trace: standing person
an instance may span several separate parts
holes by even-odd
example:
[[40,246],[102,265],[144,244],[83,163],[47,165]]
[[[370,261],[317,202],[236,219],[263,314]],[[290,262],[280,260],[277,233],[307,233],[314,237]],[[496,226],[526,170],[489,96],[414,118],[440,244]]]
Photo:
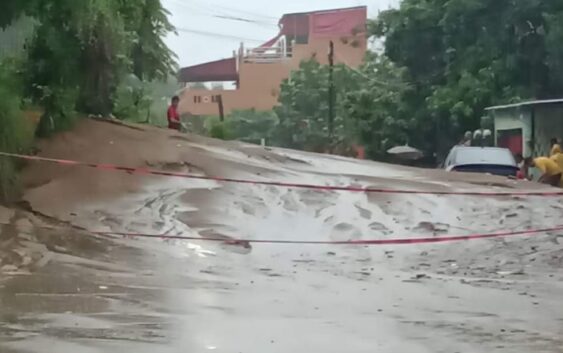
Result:
[[538,182],[549,185],[557,187],[561,185],[561,181],[563,173],[557,163],[553,160],[547,157],[538,157],[534,159],[530,157],[525,160],[525,167],[534,167],[540,170],[542,174],[538,181]]
[[556,138],[552,138],[550,142],[551,144],[550,157],[552,157],[557,154],[560,153],[562,153],[561,147],[558,139]]
[[178,107],[180,100],[178,96],[174,96],[171,101],[171,104],[168,109],[167,114],[168,124],[168,128],[180,131],[181,127],[180,116],[178,112]]
[[464,135],[462,139],[458,144],[458,145],[463,146],[471,146],[472,135],[471,131],[467,131]]

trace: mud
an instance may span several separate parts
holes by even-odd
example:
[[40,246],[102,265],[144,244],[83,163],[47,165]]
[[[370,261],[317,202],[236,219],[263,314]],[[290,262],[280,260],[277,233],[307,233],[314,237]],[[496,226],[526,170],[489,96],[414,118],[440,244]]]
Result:
[[[29,209],[0,209],[0,267],[11,266],[0,273],[0,352],[258,352],[557,352],[563,352],[563,306],[559,303],[563,289],[563,234],[544,234],[536,236],[434,245],[389,246],[377,247],[272,245],[232,243],[232,238],[318,240],[381,239],[393,237],[455,235],[561,225],[563,204],[558,198],[486,198],[421,195],[388,195],[300,190],[177,179],[165,179],[31,165],[27,172]],[[44,156],[189,171],[202,174],[320,184],[389,187],[428,190],[452,190],[529,189],[541,186],[482,176],[450,174],[283,150],[265,149],[232,142],[226,143],[144,127],[132,129],[117,125],[86,121],[75,131],[41,144]],[[225,238],[225,243],[147,240],[117,237],[99,238],[83,229],[128,232],[155,232],[176,235]]]

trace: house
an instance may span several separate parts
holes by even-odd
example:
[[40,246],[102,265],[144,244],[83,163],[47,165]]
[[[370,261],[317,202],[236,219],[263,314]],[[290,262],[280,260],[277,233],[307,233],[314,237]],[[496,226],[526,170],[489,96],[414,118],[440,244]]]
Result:
[[486,108],[489,116],[493,119],[496,145],[500,147],[504,147],[508,148],[515,154],[521,154],[524,156],[548,156],[551,148],[550,143],[551,138],[563,138],[563,99],[552,99],[550,100],[542,100],[530,101],[513,104],[503,105]]
[[[358,7],[311,12],[286,14],[279,21],[279,35],[256,48],[246,48],[242,45],[234,52],[232,57],[189,67],[182,68],[179,73],[179,80],[185,87],[180,94],[181,100],[179,110],[181,114],[198,115],[219,115],[219,100],[223,104],[225,115],[234,110],[255,109],[265,111],[270,110],[277,104],[280,86],[283,80],[288,78],[292,70],[296,70],[303,60],[314,59],[323,64],[327,64],[330,41],[334,43],[334,63],[341,63],[354,67],[359,66],[363,61],[367,48],[367,7]],[[234,89],[219,89],[193,88],[202,82],[228,82],[234,85]]]

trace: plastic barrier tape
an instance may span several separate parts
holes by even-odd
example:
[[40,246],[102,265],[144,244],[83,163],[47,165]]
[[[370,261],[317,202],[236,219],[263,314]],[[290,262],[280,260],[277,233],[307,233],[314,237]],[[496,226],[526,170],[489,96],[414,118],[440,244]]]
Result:
[[528,191],[506,192],[495,192],[455,191],[429,191],[407,190],[344,186],[329,186],[309,184],[251,180],[230,178],[214,176],[201,176],[187,173],[169,172],[162,171],[144,168],[138,168],[128,167],[111,164],[98,164],[72,160],[57,159],[34,156],[0,152],[0,156],[8,157],[26,160],[46,162],[69,166],[80,166],[110,171],[122,171],[135,174],[185,178],[191,179],[208,180],[227,183],[231,183],[259,185],[326,191],[341,191],[392,194],[445,195],[472,196],[541,196],[545,197],[550,196],[563,196],[563,191]]
[[260,244],[289,244],[312,245],[357,245],[361,246],[390,245],[427,244],[465,241],[482,239],[501,238],[530,235],[539,235],[544,233],[559,232],[563,232],[563,225],[551,228],[522,230],[520,231],[509,231],[484,234],[460,235],[442,236],[418,238],[404,238],[369,240],[333,241],[280,240],[270,239],[237,239],[190,237],[176,235],[154,234],[131,233],[123,232],[90,232],[93,234],[105,236],[118,236],[161,239],[166,240],[187,240],[196,241],[219,242],[234,244],[249,244],[253,243]]

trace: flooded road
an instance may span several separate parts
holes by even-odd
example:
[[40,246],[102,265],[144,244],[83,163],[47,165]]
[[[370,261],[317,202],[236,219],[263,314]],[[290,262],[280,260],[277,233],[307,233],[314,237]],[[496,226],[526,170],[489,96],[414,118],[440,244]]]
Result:
[[[0,264],[0,353],[89,352],[191,352],[195,353],[332,352],[563,352],[563,238],[557,234],[432,245],[382,246],[275,245],[253,244],[251,249],[200,241],[166,241],[116,237],[98,238],[81,229],[165,233],[171,235],[257,239],[308,240],[355,240],[463,234],[560,226],[563,204],[556,198],[477,198],[453,196],[388,195],[339,192],[324,192],[186,180],[132,177],[142,187],[127,194],[75,204],[57,202],[56,208],[34,202],[55,188],[52,183],[36,188],[28,199],[34,213],[22,210],[1,219],[0,240],[9,255],[22,260],[15,266]],[[283,151],[264,155],[197,145],[225,165],[238,162],[241,168],[229,170],[229,177],[264,177],[318,184],[396,186],[434,190],[440,188],[479,188],[481,184],[460,184],[400,168]],[[189,166],[213,173],[192,159]],[[281,166],[275,161],[291,159]]]

